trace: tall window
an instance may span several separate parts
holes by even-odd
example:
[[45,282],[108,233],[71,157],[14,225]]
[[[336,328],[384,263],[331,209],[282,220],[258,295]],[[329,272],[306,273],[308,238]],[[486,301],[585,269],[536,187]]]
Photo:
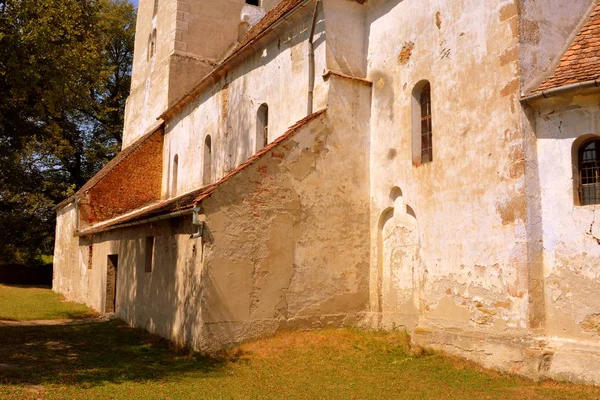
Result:
[[153,16],[156,16],[158,11],[158,6],[159,0],[154,0]]
[[421,120],[421,163],[425,163],[433,161],[432,132],[432,123],[431,100],[431,87],[428,82],[425,87],[422,89],[420,98]]
[[579,188],[578,188],[580,204],[583,205],[600,204],[600,139],[594,139],[585,142],[579,147],[578,156]]
[[262,104],[259,108],[257,114],[257,123],[256,146],[256,151],[258,151],[265,147],[268,143],[269,138],[268,135],[269,113],[269,109],[267,104]]
[[412,153],[413,165],[417,166],[433,161],[433,141],[432,118],[431,86],[428,81],[424,80],[418,83],[414,88],[412,94]]
[[208,134],[205,139],[203,159],[203,185],[207,185],[211,183],[212,169],[212,153],[211,138]]
[[145,258],[145,272],[152,272],[153,261],[154,253],[154,237],[152,236],[148,236],[150,237],[146,237]]
[[154,29],[149,37],[147,57],[148,61],[150,61],[156,53],[156,29]]
[[178,155],[175,155],[173,161],[172,177],[171,184],[171,197],[175,196],[177,192],[177,187],[178,181],[177,183],[178,177]]

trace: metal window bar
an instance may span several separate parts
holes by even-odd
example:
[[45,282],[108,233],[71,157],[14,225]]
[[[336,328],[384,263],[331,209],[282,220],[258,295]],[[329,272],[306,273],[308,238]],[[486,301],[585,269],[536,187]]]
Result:
[[579,152],[579,166],[580,182],[579,193],[581,205],[585,205],[600,204],[600,139],[585,143],[580,149]]
[[433,161],[432,125],[431,96],[430,86],[428,83],[423,89],[420,96],[421,118],[421,163],[425,163]]

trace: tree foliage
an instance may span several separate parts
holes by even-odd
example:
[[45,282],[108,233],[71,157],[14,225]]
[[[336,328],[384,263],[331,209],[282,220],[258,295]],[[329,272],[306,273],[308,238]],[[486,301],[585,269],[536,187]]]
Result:
[[129,92],[134,40],[135,10],[128,0],[0,0],[0,139],[0,262],[30,262],[41,254],[52,253],[55,205],[78,188],[116,154],[121,144],[125,102]]

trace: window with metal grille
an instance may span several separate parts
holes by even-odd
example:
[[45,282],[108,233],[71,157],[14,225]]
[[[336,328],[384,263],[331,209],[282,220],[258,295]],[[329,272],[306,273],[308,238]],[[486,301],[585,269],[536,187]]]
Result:
[[428,82],[422,89],[420,97],[421,121],[421,163],[425,163],[433,161],[432,127],[431,95],[431,88]]
[[600,140],[591,140],[582,144],[579,149],[578,154],[579,184],[579,197],[581,205],[600,204]]

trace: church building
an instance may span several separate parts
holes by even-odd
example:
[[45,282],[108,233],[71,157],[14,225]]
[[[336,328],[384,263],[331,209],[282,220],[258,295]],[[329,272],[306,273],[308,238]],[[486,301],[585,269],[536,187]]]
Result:
[[551,378],[600,384],[600,224],[595,211],[600,202],[600,3],[592,0],[139,0],[131,92],[127,102],[122,152],[71,197],[58,205],[53,289],[73,300],[196,350],[210,352],[285,330],[349,326],[367,329],[406,330],[415,344],[465,357],[487,367],[533,378]]

